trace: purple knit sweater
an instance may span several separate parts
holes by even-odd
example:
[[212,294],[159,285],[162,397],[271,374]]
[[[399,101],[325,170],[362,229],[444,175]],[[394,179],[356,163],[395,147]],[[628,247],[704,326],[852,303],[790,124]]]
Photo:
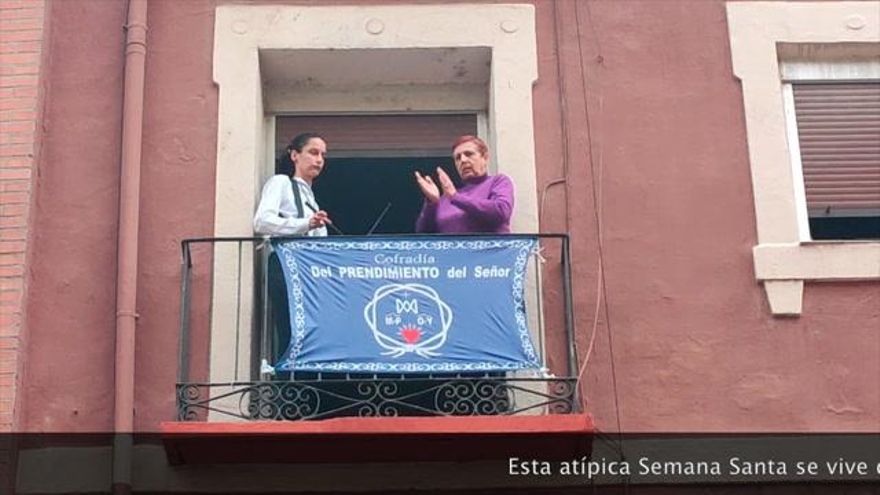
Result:
[[491,176],[487,175],[468,180],[452,197],[442,195],[436,205],[426,200],[416,223],[416,232],[423,233],[509,233],[511,216],[514,202],[513,184],[510,178],[502,174]]

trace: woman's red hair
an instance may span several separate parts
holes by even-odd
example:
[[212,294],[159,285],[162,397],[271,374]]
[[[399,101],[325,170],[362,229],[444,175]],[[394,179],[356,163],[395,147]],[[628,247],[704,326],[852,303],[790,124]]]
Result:
[[473,142],[477,145],[478,150],[483,156],[487,156],[488,152],[488,147],[484,141],[478,137],[471,135],[461,135],[453,144],[452,149],[453,153],[455,149],[461,145],[469,142]]

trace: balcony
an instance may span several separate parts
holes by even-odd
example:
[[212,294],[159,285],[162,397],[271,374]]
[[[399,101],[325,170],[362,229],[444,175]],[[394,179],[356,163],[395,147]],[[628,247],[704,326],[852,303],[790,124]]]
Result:
[[[213,238],[183,240],[179,362],[177,390],[177,421],[163,424],[163,431],[179,439],[202,433],[271,433],[275,436],[329,434],[340,438],[368,433],[372,439],[438,436],[515,439],[514,433],[536,439],[570,435],[581,436],[593,428],[589,417],[581,410],[572,314],[569,241],[566,235],[544,234],[531,236],[539,247],[536,255],[529,256],[522,283],[528,331],[542,368],[538,370],[395,373],[300,371],[270,373],[266,366],[279,353],[273,338],[273,299],[270,295],[268,242],[262,238]],[[374,236],[369,240],[444,240],[444,235]],[[332,241],[364,241],[364,236],[335,236]],[[474,240],[507,239],[511,236],[466,236]],[[171,457],[185,458],[178,442]],[[306,242],[309,238],[289,238],[291,242]],[[202,458],[213,449],[208,447],[198,457]]]

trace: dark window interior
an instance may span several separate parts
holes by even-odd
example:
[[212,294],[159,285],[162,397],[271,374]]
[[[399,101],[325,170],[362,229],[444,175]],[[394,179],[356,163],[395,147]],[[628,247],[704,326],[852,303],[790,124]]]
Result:
[[392,204],[373,233],[396,234],[414,232],[414,225],[423,203],[423,197],[414,179],[414,173],[417,169],[422,174],[430,173],[437,184],[436,169],[440,165],[458,185],[460,180],[449,155],[440,157],[328,158],[324,169],[313,185],[314,191],[321,208],[328,212],[335,226],[347,235],[359,235],[366,234],[387,205]]
[[810,217],[809,222],[811,238],[815,240],[833,240],[880,239],[880,216],[864,216],[854,217]]

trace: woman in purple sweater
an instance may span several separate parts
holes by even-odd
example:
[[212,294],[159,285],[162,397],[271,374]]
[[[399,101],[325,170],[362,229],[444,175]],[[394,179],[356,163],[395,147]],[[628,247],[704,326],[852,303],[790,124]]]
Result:
[[474,136],[466,135],[461,137],[453,144],[453,157],[456,168],[464,183],[462,189],[457,189],[447,174],[438,166],[437,171],[440,187],[436,185],[430,175],[422,176],[419,172],[415,172],[415,178],[425,198],[425,202],[416,223],[416,232],[423,233],[509,233],[511,216],[514,202],[514,192],[512,180],[504,174],[488,176],[488,148],[484,141]]

